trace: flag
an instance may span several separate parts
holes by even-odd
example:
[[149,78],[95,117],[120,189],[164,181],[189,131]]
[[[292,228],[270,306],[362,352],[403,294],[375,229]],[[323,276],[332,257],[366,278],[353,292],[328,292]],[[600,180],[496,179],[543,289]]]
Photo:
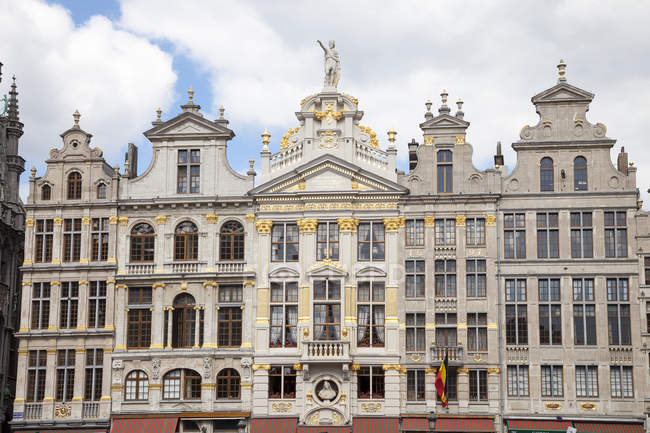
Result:
[[447,371],[448,359],[448,355],[446,352],[445,358],[438,371],[435,381],[435,386],[443,408],[447,406]]

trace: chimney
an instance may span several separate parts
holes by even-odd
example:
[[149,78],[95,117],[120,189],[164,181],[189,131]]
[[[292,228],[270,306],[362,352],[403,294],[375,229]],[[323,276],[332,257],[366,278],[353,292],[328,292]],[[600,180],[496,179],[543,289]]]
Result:
[[501,143],[502,142],[498,141],[496,147],[496,153],[494,156],[494,163],[495,167],[499,167],[504,166],[504,158],[502,154]]
[[138,148],[133,143],[129,143],[127,152],[125,155],[125,160],[128,164],[127,167],[129,167],[128,177],[133,178],[137,177],[138,173]]
[[419,144],[420,143],[416,142],[414,138],[408,143],[409,157],[409,170],[411,171],[415,169],[417,165],[418,161],[417,155],[417,151]]
[[623,146],[622,146],[617,158],[617,167],[618,171],[619,171],[626,175],[628,174],[628,156],[627,151],[626,153]]

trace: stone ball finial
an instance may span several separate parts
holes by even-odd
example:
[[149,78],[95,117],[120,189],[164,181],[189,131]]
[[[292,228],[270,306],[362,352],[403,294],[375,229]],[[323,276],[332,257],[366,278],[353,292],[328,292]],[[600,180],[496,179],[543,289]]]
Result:
[[387,132],[388,138],[388,140],[391,144],[391,146],[394,145],[397,133],[395,130],[392,129]]
[[115,175],[119,175],[119,171],[120,169],[119,164],[116,164],[114,167],[114,173]]
[[33,179],[36,175],[37,170],[35,166],[32,166],[31,170],[30,171],[31,176]]
[[566,63],[561,59],[557,66],[558,70],[558,82],[566,82]]
[[156,121],[160,122],[161,120],[162,111],[160,107],[158,107],[157,111],[156,109],[157,116]]
[[445,105],[446,105],[448,94],[446,90],[444,89],[443,89],[440,95],[441,96],[442,104]]
[[431,111],[432,104],[431,100],[427,99],[426,103],[425,101],[425,105],[428,113],[429,112]]
[[462,105],[463,107],[464,102],[460,97],[456,103],[459,111],[463,110],[462,109]]
[[220,105],[219,111],[220,115],[220,119],[224,119],[225,109],[223,105],[221,107]]
[[188,91],[188,103],[193,103],[194,91],[191,86]]
[[268,146],[270,142],[270,139],[271,135],[266,128],[263,133],[261,135],[262,139],[263,147],[264,150],[268,150]]
[[77,126],[79,125],[79,121],[81,116],[78,110],[75,110],[74,114],[73,112],[74,125]]

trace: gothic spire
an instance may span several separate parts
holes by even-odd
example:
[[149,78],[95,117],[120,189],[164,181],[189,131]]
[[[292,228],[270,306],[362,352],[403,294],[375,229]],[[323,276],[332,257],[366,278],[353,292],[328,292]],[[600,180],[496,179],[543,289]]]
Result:
[[10,120],[18,121],[19,119],[18,101],[17,97],[18,93],[16,90],[16,80],[14,75],[13,80],[9,94],[10,95],[8,107],[7,111],[7,115]]

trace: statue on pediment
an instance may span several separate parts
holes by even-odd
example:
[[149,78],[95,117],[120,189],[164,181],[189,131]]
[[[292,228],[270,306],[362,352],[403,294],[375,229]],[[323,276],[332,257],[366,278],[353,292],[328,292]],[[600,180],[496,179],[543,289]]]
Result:
[[336,88],[339,80],[341,71],[340,64],[340,60],[338,52],[335,48],[335,41],[331,40],[329,42],[328,47],[324,46],[322,42],[318,39],[318,43],[324,51],[324,70],[325,74],[324,85],[325,88]]

